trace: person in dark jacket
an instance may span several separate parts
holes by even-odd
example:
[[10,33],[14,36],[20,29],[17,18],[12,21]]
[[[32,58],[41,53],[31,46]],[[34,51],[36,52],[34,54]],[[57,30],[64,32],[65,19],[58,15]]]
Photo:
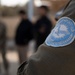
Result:
[[50,19],[49,19],[47,15],[48,15],[48,11],[49,11],[48,7],[43,5],[44,6],[40,6],[38,9],[39,13],[40,16],[35,25],[36,39],[36,50],[39,46],[40,45],[43,43],[50,32],[52,28],[52,23]]
[[52,31],[51,34],[50,33],[45,42],[46,43],[44,43],[39,47],[37,52],[33,55],[31,56],[27,62],[25,62],[19,67],[17,75],[75,75],[75,22],[74,24],[75,20],[75,0],[71,0],[70,2],[64,11],[62,15],[58,21],[56,25]]
[[27,56],[28,45],[29,41],[33,38],[32,31],[32,24],[28,19],[25,11],[21,10],[19,13],[20,17],[21,17],[21,21],[17,29],[16,34],[15,40],[18,50],[19,54],[20,62],[21,63],[26,60]]

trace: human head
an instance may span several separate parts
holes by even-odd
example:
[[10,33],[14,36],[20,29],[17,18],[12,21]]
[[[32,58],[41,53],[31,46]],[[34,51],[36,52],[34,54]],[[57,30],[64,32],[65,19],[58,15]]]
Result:
[[47,14],[49,10],[47,6],[42,5],[42,7],[41,5],[38,9],[39,13],[40,16],[44,16],[47,15]]
[[22,19],[26,19],[27,17],[27,15],[25,11],[23,10],[21,10],[19,11],[19,15]]

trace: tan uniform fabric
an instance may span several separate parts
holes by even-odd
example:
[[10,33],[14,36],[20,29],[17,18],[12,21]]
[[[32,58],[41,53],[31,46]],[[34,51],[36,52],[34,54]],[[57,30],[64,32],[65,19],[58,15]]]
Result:
[[22,64],[18,70],[18,75],[75,75],[75,42],[74,42],[68,46],[60,48],[55,48],[46,46],[45,44],[41,45],[36,53],[32,56],[30,58],[27,63],[27,64],[26,66],[26,62]]

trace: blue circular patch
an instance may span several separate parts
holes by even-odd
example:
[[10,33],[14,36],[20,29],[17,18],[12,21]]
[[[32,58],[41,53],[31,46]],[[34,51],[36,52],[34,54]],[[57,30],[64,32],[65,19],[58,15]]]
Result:
[[54,29],[52,31],[50,35],[49,33],[49,35],[45,41],[46,45],[54,47],[60,47],[68,45],[74,41],[75,37],[75,25],[73,20],[67,17],[64,17],[60,19],[59,20],[56,25]]

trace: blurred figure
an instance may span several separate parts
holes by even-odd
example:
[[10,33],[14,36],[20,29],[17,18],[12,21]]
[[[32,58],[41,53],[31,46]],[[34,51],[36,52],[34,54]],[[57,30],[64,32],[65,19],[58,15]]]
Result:
[[[6,74],[7,75],[8,73],[8,62],[6,58],[6,48],[5,50],[6,44],[6,28],[4,24],[5,23],[0,22],[0,53],[1,51],[3,61]],[[1,67],[0,66],[0,68],[1,68]]]
[[27,58],[28,44],[30,40],[32,40],[33,37],[32,32],[32,23],[28,20],[27,15],[25,11],[21,10],[20,12],[19,10],[19,16],[20,14],[21,21],[17,29],[16,34],[15,40],[16,42],[17,47],[19,54],[20,63],[21,63],[27,59]]
[[43,43],[50,32],[52,27],[52,23],[50,19],[47,17],[48,13],[49,10],[47,6],[40,6],[38,9],[39,15],[40,17],[37,21],[35,25],[35,29],[36,33],[35,32],[36,38],[35,36],[36,40],[36,49],[39,48],[37,47]]

